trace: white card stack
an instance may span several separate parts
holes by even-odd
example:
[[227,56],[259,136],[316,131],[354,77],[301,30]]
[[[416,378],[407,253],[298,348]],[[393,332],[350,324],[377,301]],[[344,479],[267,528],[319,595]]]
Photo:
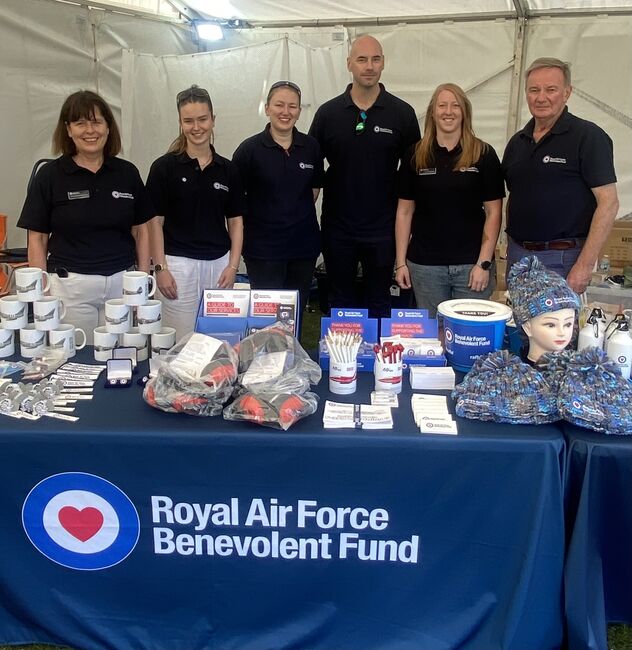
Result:
[[347,404],[334,402],[326,400],[323,416],[323,425],[325,429],[336,428],[381,429],[393,429],[393,423],[391,411],[389,406]]
[[447,397],[443,396],[424,394],[413,394],[411,400],[411,405],[415,422],[419,428],[421,433],[431,433],[456,435],[458,432],[457,426],[448,409],[447,402]]
[[455,386],[455,374],[452,367],[431,367],[410,365],[409,370],[410,382],[412,389],[423,390],[452,390]]

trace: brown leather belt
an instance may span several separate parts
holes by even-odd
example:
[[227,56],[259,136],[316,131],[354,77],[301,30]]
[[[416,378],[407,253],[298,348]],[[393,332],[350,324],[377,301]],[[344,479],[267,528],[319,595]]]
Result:
[[527,250],[533,251],[556,250],[563,250],[581,248],[585,242],[585,238],[569,238],[567,239],[560,239],[548,241],[530,241],[516,242],[518,245]]

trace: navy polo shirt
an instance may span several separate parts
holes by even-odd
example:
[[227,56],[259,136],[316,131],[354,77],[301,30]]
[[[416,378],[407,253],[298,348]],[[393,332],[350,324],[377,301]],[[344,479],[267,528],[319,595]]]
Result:
[[230,250],[231,242],[226,227],[226,219],[242,216],[244,211],[244,199],[242,186],[236,166],[225,158],[217,154],[213,148],[213,162],[201,171],[197,159],[190,158],[186,151],[180,154],[168,153],[157,159],[151,166],[147,181],[147,188],[157,215],[164,216],[163,233],[165,254],[203,260],[212,260],[220,258]]
[[360,120],[360,111],[350,96],[351,83],[343,94],[323,104],[317,111],[309,132],[319,142],[323,156],[327,159],[329,166],[325,173],[321,225],[324,237],[349,238],[362,241],[394,240],[394,223],[397,203],[396,174],[399,162],[407,147],[420,139],[419,125],[414,110],[409,104],[389,93],[380,85],[380,92],[374,104],[365,112],[367,117],[363,133],[356,136],[356,126]]
[[411,230],[412,235],[406,258],[417,264],[436,265],[475,264],[479,256],[485,217],[483,202],[501,199],[505,196],[504,183],[501,165],[495,150],[489,144],[475,165],[455,171],[454,166],[462,151],[460,144],[450,151],[435,142],[433,166],[416,171],[414,160],[414,145],[407,150],[398,175],[398,186],[399,198],[416,201]]
[[246,194],[246,210],[244,216],[244,235],[243,256],[247,258],[274,260],[316,258],[320,251],[320,234],[313,197],[313,188],[322,187],[323,163],[318,142],[313,138],[293,128],[292,143],[287,151],[273,140],[268,124],[264,131],[245,140],[235,151],[233,162],[238,167]]
[[50,234],[48,245],[48,271],[61,267],[76,273],[95,275],[109,275],[131,267],[136,260],[135,241],[131,234],[132,226],[144,223],[154,215],[138,170],[132,163],[116,157],[105,159],[101,168],[95,173],[76,164],[71,156],[63,156],[44,165],[37,174],[29,191],[17,225],[22,228]]
[[591,189],[616,182],[613,157],[613,144],[611,139],[598,125],[569,114],[567,107],[549,132],[537,143],[533,140],[534,118],[510,139],[504,154],[502,164],[509,193],[507,232],[516,242],[540,241],[587,236],[597,203]]

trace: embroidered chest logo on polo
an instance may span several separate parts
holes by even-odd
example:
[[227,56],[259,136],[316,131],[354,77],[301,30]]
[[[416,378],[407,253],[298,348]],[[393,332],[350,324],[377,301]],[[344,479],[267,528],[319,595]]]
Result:
[[113,191],[112,192],[112,197],[116,199],[134,199],[134,195],[132,193],[124,192],[120,192],[115,190]]
[[545,155],[542,160],[542,162],[546,164],[551,163],[566,164],[566,161],[567,162],[565,158],[554,157],[547,155]]
[[230,191],[228,186],[222,184],[216,181],[213,184],[214,189],[218,190],[222,190],[226,192],[228,192]]
[[308,163],[301,162],[300,161],[299,166],[301,169],[314,169],[314,167],[312,164]]
[[374,132],[377,133],[382,133],[393,134],[393,130],[389,128],[383,127],[376,125],[374,128]]
[[462,167],[458,170],[461,172],[468,172],[479,173],[479,171],[477,167],[473,166],[469,167]]

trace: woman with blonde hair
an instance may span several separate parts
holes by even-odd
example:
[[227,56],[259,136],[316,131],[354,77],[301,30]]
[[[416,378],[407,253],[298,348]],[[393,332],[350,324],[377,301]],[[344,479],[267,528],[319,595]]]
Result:
[[443,83],[435,89],[427,109],[422,139],[410,148],[405,156],[398,174],[398,204],[395,229],[396,247],[396,279],[401,288],[413,288],[418,307],[428,309],[431,317],[435,317],[438,304],[445,300],[471,297],[490,298],[495,286],[494,252],[500,230],[502,202],[505,195],[502,171],[497,154],[491,146],[476,137],[472,125],[472,106],[464,91],[454,83]]
[[200,297],[204,289],[232,288],[240,262],[243,234],[242,216],[244,205],[243,189],[237,169],[233,163],[216,153],[212,143],[215,120],[211,99],[207,90],[194,85],[178,93],[176,98],[179,120],[180,132],[166,153],[152,164],[147,181],[147,188],[157,213],[149,224],[151,250],[157,284],[162,300],[162,320],[164,325],[174,327],[178,339],[194,329]]

